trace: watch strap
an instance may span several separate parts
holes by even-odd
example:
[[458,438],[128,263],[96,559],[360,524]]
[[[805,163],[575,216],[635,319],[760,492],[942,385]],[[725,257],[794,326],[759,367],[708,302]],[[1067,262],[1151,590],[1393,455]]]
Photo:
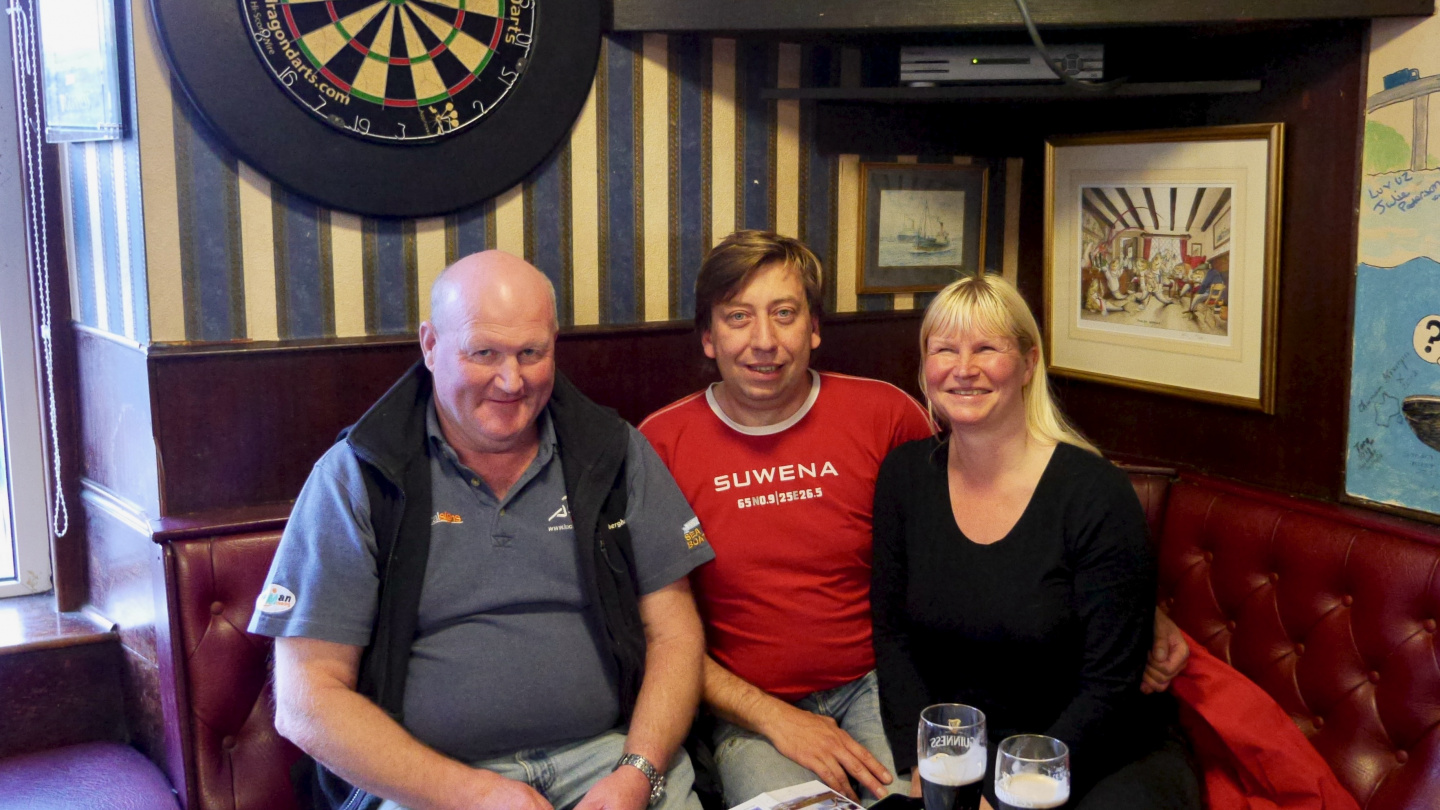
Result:
[[665,775],[659,772],[651,762],[639,754],[627,753],[622,756],[612,770],[616,770],[627,765],[635,767],[645,775],[651,786],[649,806],[653,806],[663,798],[665,789]]

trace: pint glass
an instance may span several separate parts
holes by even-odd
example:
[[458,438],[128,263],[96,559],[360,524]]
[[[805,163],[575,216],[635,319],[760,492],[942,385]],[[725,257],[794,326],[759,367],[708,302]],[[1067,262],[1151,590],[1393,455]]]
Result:
[[925,708],[921,714],[918,732],[918,767],[925,810],[977,810],[980,804],[982,783],[987,763],[987,744],[985,715],[978,709],[964,704],[937,704]]
[[995,773],[995,793],[1000,806],[996,810],[1041,810],[1060,807],[1068,801],[1070,780],[1068,748],[1062,741],[1044,735],[1015,735],[1002,740],[997,750]]

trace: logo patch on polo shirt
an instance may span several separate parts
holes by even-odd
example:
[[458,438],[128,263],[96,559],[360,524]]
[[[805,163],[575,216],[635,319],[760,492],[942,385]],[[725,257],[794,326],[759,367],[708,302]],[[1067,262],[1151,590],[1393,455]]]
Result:
[[682,526],[682,530],[688,549],[693,549],[707,542],[707,539],[699,522],[698,517],[693,517]]
[[277,584],[271,584],[257,597],[256,609],[262,613],[271,614],[276,614],[288,612],[295,606],[296,597],[290,590]]
[[[558,520],[568,521],[570,518],[570,514],[568,510],[568,495],[562,496],[559,507],[556,511],[549,516],[548,522],[552,524]],[[550,525],[547,527],[548,531],[553,532],[568,531],[573,530],[573,524],[569,522],[565,522],[557,525]]]
[[459,515],[452,513],[441,511],[435,514],[432,518],[432,526],[442,523],[457,524],[462,524],[463,520]]

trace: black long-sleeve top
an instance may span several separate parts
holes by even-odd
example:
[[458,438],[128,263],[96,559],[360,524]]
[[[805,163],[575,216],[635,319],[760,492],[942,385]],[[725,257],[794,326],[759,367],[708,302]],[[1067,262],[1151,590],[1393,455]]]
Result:
[[1015,733],[1042,733],[1061,739],[1071,748],[1072,795],[1082,795],[1097,779],[1156,746],[1163,717],[1145,709],[1139,685],[1152,641],[1155,577],[1143,512],[1128,477],[1104,459],[1070,444],[1058,444],[1021,518],[1005,537],[987,546],[969,541],[958,528],[950,504],[945,445],[935,438],[905,443],[886,457],[875,490],[872,606],[882,714],[897,766],[903,771],[916,765],[916,728],[920,710],[931,703],[956,702],[977,706],[986,713],[992,763],[997,741]]

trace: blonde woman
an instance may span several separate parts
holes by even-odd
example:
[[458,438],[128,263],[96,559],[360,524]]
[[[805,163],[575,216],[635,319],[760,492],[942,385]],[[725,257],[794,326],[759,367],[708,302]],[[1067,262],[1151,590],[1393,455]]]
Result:
[[[1072,808],[1199,808],[1199,783],[1166,719],[1173,710],[1167,695],[1142,696],[1139,686],[1151,646],[1155,583],[1143,512],[1128,479],[1067,423],[1050,397],[1035,319],[1014,287],[995,275],[960,279],[937,295],[921,327],[922,389],[942,435],[903,445],[888,455],[876,484],[872,602],[881,703],[897,767],[913,768],[915,729],[920,708],[935,702],[974,704],[987,714],[992,757],[999,739],[1015,733],[1040,733],[1060,738],[1071,748]],[[985,793],[994,802],[990,778]]]

